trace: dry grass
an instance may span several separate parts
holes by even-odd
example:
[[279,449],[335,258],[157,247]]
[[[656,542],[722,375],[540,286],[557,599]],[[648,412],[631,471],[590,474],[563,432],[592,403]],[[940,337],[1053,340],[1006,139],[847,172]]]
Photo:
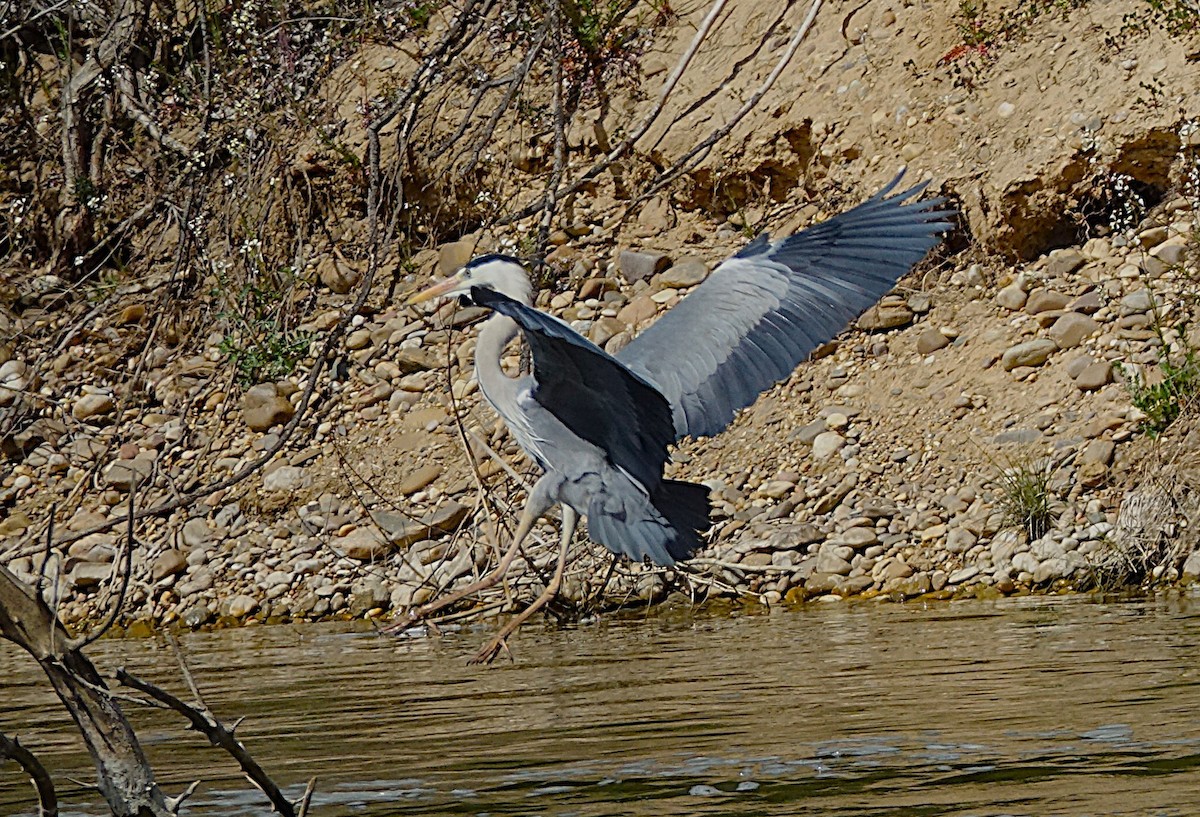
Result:
[[1134,584],[1146,585],[1178,579],[1180,567],[1189,554],[1200,545],[1200,400],[1192,399],[1182,406],[1179,418],[1152,446],[1141,464],[1121,505],[1116,525],[1109,535],[1109,546],[1097,562],[1097,577],[1101,586],[1110,588]]

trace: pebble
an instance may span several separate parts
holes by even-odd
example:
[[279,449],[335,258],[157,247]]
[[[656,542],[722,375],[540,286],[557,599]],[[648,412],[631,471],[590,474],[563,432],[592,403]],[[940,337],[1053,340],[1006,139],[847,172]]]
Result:
[[846,443],[845,438],[833,431],[826,431],[818,434],[814,439],[812,445],[813,458],[819,461],[829,459],[844,447]]
[[105,419],[115,408],[115,401],[111,394],[100,392],[82,395],[73,405],[71,411],[72,416],[77,420],[85,422]]
[[242,403],[243,417],[249,428],[254,431],[264,431],[287,422],[294,414],[294,406],[281,392],[278,383],[262,383],[249,388],[244,395]]
[[918,335],[916,343],[918,353],[922,355],[928,355],[949,345],[951,341],[944,333],[937,329],[932,327],[923,331]]
[[1086,339],[1099,330],[1100,324],[1086,315],[1075,312],[1067,312],[1058,318],[1049,330],[1050,337],[1057,345],[1059,349],[1069,349],[1080,345]]
[[1051,354],[1057,351],[1059,347],[1053,340],[1045,339],[1036,339],[1013,346],[1003,353],[1001,360],[1002,366],[1005,371],[1011,371],[1017,367],[1028,366],[1039,366],[1045,363]]
[[902,327],[911,323],[914,317],[914,311],[905,303],[889,303],[886,302],[870,307],[857,321],[857,326],[864,331],[882,331]]
[[619,258],[619,270],[626,281],[632,283],[649,279],[667,269],[671,263],[670,257],[660,252],[637,251],[628,249],[620,251]]

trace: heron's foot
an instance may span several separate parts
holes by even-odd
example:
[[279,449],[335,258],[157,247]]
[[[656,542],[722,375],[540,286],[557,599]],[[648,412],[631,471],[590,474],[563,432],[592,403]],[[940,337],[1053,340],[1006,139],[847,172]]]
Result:
[[488,664],[492,663],[502,650],[512,658],[505,639],[506,633],[501,632],[488,641],[468,662],[469,665],[481,664]]
[[437,628],[431,618],[446,608],[449,604],[437,603],[430,603],[414,609],[410,609],[399,618],[386,626],[379,629],[379,634],[394,636],[420,625],[425,625],[432,631],[436,632]]
[[378,631],[381,635],[393,636],[398,635],[421,622],[421,617],[414,617],[413,613],[409,612],[386,626],[379,628]]

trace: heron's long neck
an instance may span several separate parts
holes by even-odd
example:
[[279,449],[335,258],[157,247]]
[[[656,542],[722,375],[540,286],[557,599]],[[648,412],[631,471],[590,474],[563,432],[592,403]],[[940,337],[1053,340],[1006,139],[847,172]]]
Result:
[[484,324],[479,334],[475,352],[475,365],[477,378],[485,397],[503,417],[505,413],[501,406],[515,403],[517,388],[516,380],[505,373],[501,365],[501,358],[508,343],[516,337],[520,330],[516,322],[507,316],[494,314]]

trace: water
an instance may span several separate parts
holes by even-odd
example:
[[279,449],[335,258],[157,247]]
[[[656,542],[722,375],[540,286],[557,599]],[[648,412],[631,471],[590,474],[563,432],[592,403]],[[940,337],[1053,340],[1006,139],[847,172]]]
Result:
[[[335,625],[256,628],[186,636],[182,643],[208,704],[227,721],[248,714],[238,734],[279,783],[298,796],[309,776],[318,776],[313,815],[839,815],[903,817],[1015,815],[1200,815],[1200,599],[1099,604],[1078,598],[921,605],[819,604],[797,611],[715,618],[679,613],[613,620],[569,630],[527,628],[513,641],[516,661],[485,669],[464,664],[486,635],[484,629],[398,642]],[[58,703],[47,695],[34,663],[6,646],[0,652],[0,727],[37,751],[55,774],[67,814],[104,815],[100,799],[65,778],[90,779],[92,769]],[[269,813],[230,761],[168,715],[140,710],[131,713],[164,788],[175,794],[197,775],[205,780],[184,814],[257,815]],[[161,642],[129,640],[94,644],[91,655],[102,668],[122,666],[184,695],[173,653]],[[12,764],[0,767],[0,815],[29,814],[33,806],[25,779]]]

